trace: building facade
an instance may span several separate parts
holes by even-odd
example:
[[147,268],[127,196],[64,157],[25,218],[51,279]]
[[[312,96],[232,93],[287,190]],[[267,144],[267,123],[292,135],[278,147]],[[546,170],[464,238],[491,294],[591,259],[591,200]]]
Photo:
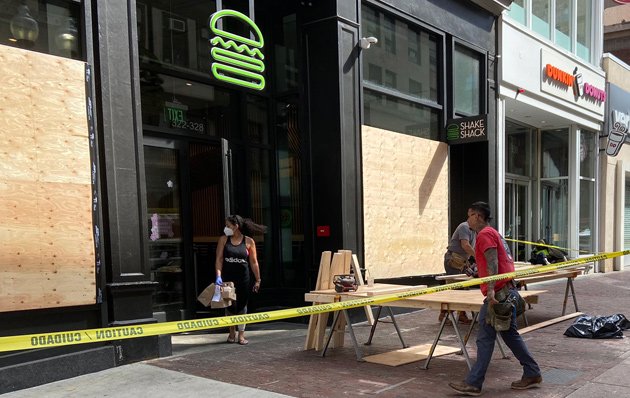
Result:
[[[498,223],[507,238],[523,241],[535,241],[543,238],[547,243],[566,248],[571,257],[598,252],[598,181],[599,137],[602,133],[606,103],[605,74],[600,65],[602,50],[602,1],[521,0],[514,2],[502,18],[500,37],[501,59],[500,97],[497,115],[500,141],[498,145],[503,148],[498,175],[502,215]],[[532,245],[512,242],[513,253],[518,261],[527,261],[530,257]]]
[[[499,107],[497,18],[510,2],[445,0],[435,1],[194,1],[167,0],[121,1],[32,1],[4,6],[0,12],[0,41],[5,77],[16,71],[2,109],[13,109],[28,128],[7,121],[3,142],[16,151],[3,153],[3,160],[38,159],[42,153],[68,161],[53,169],[43,159],[33,172],[28,162],[16,162],[13,184],[40,184],[47,170],[51,179],[65,177],[47,191],[36,191],[43,202],[28,203],[25,188],[13,197],[0,196],[15,221],[3,230],[13,246],[2,248],[3,296],[1,335],[10,335],[156,322],[221,315],[202,307],[195,298],[214,277],[214,254],[227,214],[240,214],[268,227],[266,234],[255,237],[263,281],[261,293],[252,298],[250,311],[297,306],[314,283],[322,250],[351,249],[373,277],[385,279],[442,273],[442,256],[451,231],[464,217],[469,203],[483,199],[498,207],[496,187],[500,177],[493,168],[503,156],[498,147],[495,110]],[[168,354],[171,340],[163,336],[46,349],[0,355],[0,368],[18,372],[27,364],[47,367],[63,358],[92,364],[77,373]],[[57,252],[44,252],[45,246],[30,249],[26,240],[39,241],[44,235],[52,237],[47,244],[67,243]],[[42,213],[62,224],[41,221],[37,228],[21,229],[25,220],[42,219]],[[29,280],[42,271],[64,280]],[[35,143],[33,152],[21,151],[20,142]],[[52,136],[51,130],[59,135],[45,146],[37,140]],[[60,376],[42,373],[40,382],[48,381]],[[78,137],[74,146],[67,145],[68,136]],[[50,114],[33,116],[42,109],[50,109]],[[20,97],[29,108],[13,104]],[[72,232],[78,241],[61,238]],[[584,125],[595,130],[596,121]]]
[[[628,164],[630,160],[630,154],[628,146],[628,132],[630,117],[630,87],[628,83],[630,76],[630,66],[613,55],[606,52],[602,64],[607,76],[607,95],[606,118],[604,129],[600,137],[600,145],[602,149],[600,161],[600,181],[601,188],[599,192],[600,212],[600,250],[605,252],[626,250],[630,245],[630,185]],[[624,256],[600,262],[600,270],[605,272],[622,269],[629,263],[628,256]]]

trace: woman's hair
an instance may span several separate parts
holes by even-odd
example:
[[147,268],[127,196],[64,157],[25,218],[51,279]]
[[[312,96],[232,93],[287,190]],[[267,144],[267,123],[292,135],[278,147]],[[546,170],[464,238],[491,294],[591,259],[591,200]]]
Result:
[[267,227],[263,225],[255,223],[251,219],[242,217],[238,215],[230,215],[225,219],[231,223],[237,225],[244,235],[251,235],[257,233],[262,234],[266,232]]
[[489,206],[486,202],[480,201],[473,203],[470,207],[471,210],[475,211],[483,216],[483,219],[487,222],[488,222],[492,219],[491,215],[491,211]]

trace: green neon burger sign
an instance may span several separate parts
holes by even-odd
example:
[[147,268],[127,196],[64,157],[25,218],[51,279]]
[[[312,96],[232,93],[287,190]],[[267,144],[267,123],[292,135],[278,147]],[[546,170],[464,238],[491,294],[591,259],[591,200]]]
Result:
[[[219,80],[232,84],[261,91],[265,86],[265,79],[262,73],[265,71],[264,56],[261,50],[265,44],[261,31],[249,17],[235,10],[222,10],[212,14],[209,26],[214,35],[210,40],[212,46],[211,53],[212,60],[211,69],[212,75]],[[220,18],[234,18],[248,25],[255,36],[255,40],[217,28],[217,24]]]

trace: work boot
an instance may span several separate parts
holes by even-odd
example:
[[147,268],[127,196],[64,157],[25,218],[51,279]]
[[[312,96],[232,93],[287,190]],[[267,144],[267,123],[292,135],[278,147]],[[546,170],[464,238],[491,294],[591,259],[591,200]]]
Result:
[[452,323],[450,319],[448,319],[448,312],[446,311],[441,311],[439,317],[438,316],[438,321],[441,323],[444,318],[447,317],[445,325],[451,325]]
[[531,388],[540,387],[542,381],[542,377],[541,375],[533,377],[522,377],[521,380],[517,381],[511,383],[511,388],[517,390],[523,390]]
[[468,318],[465,312],[459,312],[458,321],[460,323],[466,325],[470,325],[472,322],[472,320]]
[[464,381],[460,382],[452,382],[447,385],[460,394],[470,396],[477,396],[481,395],[481,389],[468,384]]

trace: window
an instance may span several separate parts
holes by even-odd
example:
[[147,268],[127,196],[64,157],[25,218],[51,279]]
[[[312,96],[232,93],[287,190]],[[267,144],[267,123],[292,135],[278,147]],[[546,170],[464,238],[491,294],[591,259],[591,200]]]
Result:
[[482,61],[481,60],[481,54],[475,52],[460,45],[456,45],[453,57],[453,79],[454,101],[455,113],[461,115],[476,115],[480,113],[481,109],[480,101],[481,97],[480,77]]
[[522,126],[507,119],[505,128],[506,134],[506,154],[507,172],[514,175],[530,177],[533,175],[533,145],[532,140],[534,133],[531,128]]
[[555,15],[556,19],[555,28],[555,43],[559,46],[567,50],[572,51],[571,40],[572,14],[572,0],[556,0],[556,8]]
[[513,19],[523,25],[526,25],[526,9],[525,0],[516,0],[512,2],[512,3],[508,12],[508,15]]
[[595,188],[597,141],[597,136],[594,132],[582,130],[580,134],[580,150],[579,154],[580,170],[579,169],[580,181],[579,212],[579,249],[588,252],[593,252],[594,219],[595,209]]
[[439,73],[441,68],[439,52],[442,39],[439,35],[403,19],[392,16],[370,5],[362,4],[362,36],[374,35],[380,41],[368,50],[361,52],[363,68],[364,106],[364,124],[406,134],[439,140],[440,122],[442,116],[441,93]]
[[386,52],[392,54],[396,54],[396,24],[395,19],[386,15],[383,15],[383,25],[384,45]]
[[541,204],[541,225],[540,236],[552,244],[563,247],[567,247],[568,239],[569,202],[568,198],[569,186],[568,169],[569,129],[557,129],[553,130],[542,131],[541,136]]
[[589,62],[591,61],[592,36],[591,25],[592,27],[592,8],[593,10],[592,0],[577,0],[577,23],[576,54],[581,58]]
[[550,39],[550,0],[532,0],[532,19],[531,26],[532,30],[546,38]]
[[41,0],[28,2],[14,1],[3,2],[4,6],[0,8],[0,44],[21,48],[68,58],[84,60],[82,39],[83,25],[80,15],[81,9],[80,3],[73,1],[52,1]]
[[[589,63],[593,62],[594,34],[593,24],[595,23],[594,12],[602,3],[591,0],[515,0],[506,14],[508,18],[530,29],[539,35],[554,42],[558,46],[576,55]],[[551,23],[554,25],[552,30]]]
[[568,130],[564,129],[556,130],[544,131],[542,135],[542,151],[541,164],[542,178],[568,177],[568,153],[569,146],[568,141]]
[[439,140],[439,118],[440,114],[437,110],[395,97],[379,93],[368,89],[364,89],[364,124],[371,126],[381,128],[414,136],[436,140]]

